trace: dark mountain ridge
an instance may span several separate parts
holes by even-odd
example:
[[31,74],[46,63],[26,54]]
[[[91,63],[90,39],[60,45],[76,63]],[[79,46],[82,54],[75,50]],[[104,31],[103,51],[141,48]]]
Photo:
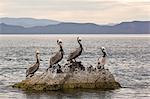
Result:
[[134,21],[132,22],[123,22],[112,26],[106,25],[99,25],[92,23],[74,23],[70,22],[66,23],[65,22],[57,24],[42,26],[26,27],[13,25],[9,25],[2,23],[0,25],[0,34],[75,34],[73,33],[82,34],[150,34],[150,21]]

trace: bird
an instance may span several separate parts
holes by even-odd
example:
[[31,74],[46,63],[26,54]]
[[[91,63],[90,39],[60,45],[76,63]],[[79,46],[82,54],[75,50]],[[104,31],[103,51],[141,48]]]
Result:
[[57,44],[58,44],[60,49],[59,50],[54,56],[50,58],[50,65],[48,69],[47,68],[47,71],[50,67],[51,69],[54,64],[58,64],[60,66],[58,63],[63,59],[64,52],[62,46],[62,41],[63,40],[59,39],[57,40]]
[[67,61],[73,62],[74,59],[75,63],[77,61],[75,59],[79,56],[80,56],[83,50],[83,48],[81,42],[81,38],[79,37],[77,37],[77,41],[79,45],[79,47],[74,51],[70,53],[68,58]]
[[36,63],[30,67],[26,70],[26,77],[29,77],[27,76],[32,77],[33,76],[35,72],[39,69],[40,62],[39,57],[39,50],[36,50]]
[[98,69],[104,69],[104,65],[106,64],[106,56],[107,56],[105,47],[102,47],[100,48],[103,54],[103,56],[98,58]]

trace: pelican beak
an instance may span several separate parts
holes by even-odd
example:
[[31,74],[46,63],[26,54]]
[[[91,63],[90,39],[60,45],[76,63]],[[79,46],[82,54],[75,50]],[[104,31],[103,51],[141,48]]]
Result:
[[104,50],[102,48],[99,49]]
[[82,48],[83,52],[85,52],[84,48]]
[[60,41],[60,40],[59,38],[57,41],[58,45]]
[[64,54],[65,54],[64,50],[63,53]]

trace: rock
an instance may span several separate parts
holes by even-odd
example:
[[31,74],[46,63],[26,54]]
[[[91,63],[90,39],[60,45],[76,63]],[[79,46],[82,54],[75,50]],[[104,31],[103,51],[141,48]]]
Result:
[[54,73],[50,70],[40,75],[35,75],[32,77],[22,81],[22,82],[17,83],[13,85],[13,87],[18,88],[25,90],[32,91],[46,91],[57,90],[74,89],[80,88],[93,89],[100,89],[105,90],[112,89],[116,89],[121,87],[119,83],[115,81],[115,79],[114,77],[108,69],[94,70],[93,70],[89,72],[86,69],[81,63],[82,62],[72,62],[74,63],[66,64],[62,67],[62,72],[60,73]]
[[70,63],[68,65],[68,63],[63,66],[64,70],[63,68],[63,72],[70,72],[81,71],[79,70],[85,71],[85,67],[80,63],[82,62],[74,62]]

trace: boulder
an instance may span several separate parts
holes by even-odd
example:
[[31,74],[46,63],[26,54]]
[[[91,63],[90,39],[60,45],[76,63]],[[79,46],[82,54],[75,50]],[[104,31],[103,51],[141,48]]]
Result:
[[79,88],[82,89],[96,89],[109,90],[116,89],[121,87],[119,83],[115,81],[115,79],[114,77],[108,69],[98,69],[90,70],[90,72],[89,73],[89,68],[87,69],[80,63],[82,62],[72,62],[74,63],[65,64],[65,65],[61,67],[61,73],[54,72],[54,70],[49,70],[40,75],[35,75],[30,78],[28,78],[20,82],[13,85],[13,87],[18,88],[25,90],[32,91],[47,91],[58,90],[75,89]]

